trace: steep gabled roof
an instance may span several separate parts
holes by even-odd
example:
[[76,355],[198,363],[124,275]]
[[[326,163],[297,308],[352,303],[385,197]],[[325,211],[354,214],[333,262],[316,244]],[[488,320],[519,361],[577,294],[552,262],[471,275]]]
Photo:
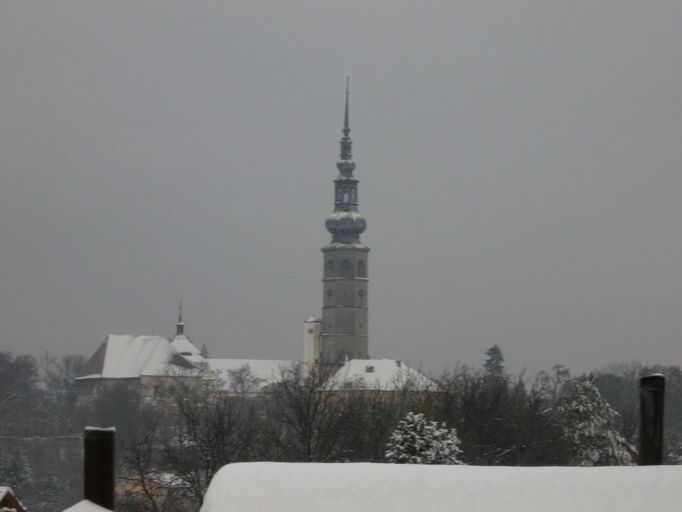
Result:
[[109,335],[87,363],[78,379],[101,378],[136,378],[142,375],[165,375],[170,368],[181,369],[193,369],[192,365],[179,354],[166,338],[158,336]]
[[16,496],[11,488],[6,486],[0,486],[0,510],[9,510],[17,512],[25,512],[26,509],[19,499]]

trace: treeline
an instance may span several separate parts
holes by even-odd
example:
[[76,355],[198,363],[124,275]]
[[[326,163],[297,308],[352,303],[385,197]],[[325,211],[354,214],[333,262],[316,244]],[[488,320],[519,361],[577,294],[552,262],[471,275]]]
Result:
[[39,359],[28,355],[15,356],[6,352],[0,352],[0,485],[10,485],[29,509],[35,512],[61,510],[82,496],[82,441],[79,434],[82,428],[82,422],[76,413],[76,387],[73,379],[77,376],[84,361],[83,356],[66,356],[58,358],[47,354]]
[[[86,409],[77,410],[73,379],[83,358],[43,358],[42,362],[27,356],[0,355],[0,372],[14,376],[0,390],[0,484],[11,484],[34,511],[52,510],[80,499],[81,460],[80,443],[66,442],[59,445],[60,453],[51,453],[46,449],[29,449],[39,438],[52,439],[78,435],[86,422],[117,427],[119,510],[168,512],[198,509],[210,478],[226,463],[245,461],[357,462],[362,461],[385,462],[387,444],[398,423],[411,411],[424,417],[458,433],[461,462],[479,465],[590,465],[631,463],[636,456],[638,417],[638,376],[660,371],[667,376],[666,426],[666,462],[681,463],[682,429],[682,372],[679,367],[647,367],[637,364],[613,366],[589,375],[572,376],[568,368],[557,366],[532,378],[507,374],[501,350],[492,346],[480,369],[461,365],[432,378],[436,387],[426,392],[413,382],[396,382],[396,391],[367,390],[357,386],[331,387],[325,374],[302,366],[283,367],[278,382],[265,386],[252,377],[247,367],[231,374],[227,383],[206,374],[207,379],[170,379],[151,397],[135,387],[120,385],[102,392]],[[30,483],[21,475],[30,474]]]

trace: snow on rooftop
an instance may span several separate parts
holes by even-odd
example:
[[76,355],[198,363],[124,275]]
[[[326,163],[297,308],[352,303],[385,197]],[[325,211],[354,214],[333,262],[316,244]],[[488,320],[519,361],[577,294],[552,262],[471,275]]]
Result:
[[[86,365],[90,371],[85,375],[78,377],[78,379],[105,378],[136,378],[142,375],[164,375],[168,373],[169,367],[174,357],[179,357],[176,350],[165,337],[156,336],[109,335],[103,345]],[[99,373],[95,373],[90,365],[98,366]]]
[[10,487],[4,486],[0,486],[0,501],[4,498],[6,494],[10,493],[13,494]]
[[205,358],[202,355],[200,351],[191,341],[188,337],[183,334],[179,335],[176,335],[171,342],[171,346],[185,359],[193,363],[199,363],[203,362]]
[[64,510],[64,512],[111,512],[110,510],[103,507],[92,502],[88,500],[82,500],[76,504]]
[[505,467],[414,465],[357,463],[338,464],[281,463],[238,463],[225,466],[213,477],[200,512],[293,512],[321,510],[328,512],[413,512],[421,510],[432,512],[460,511],[473,512],[594,512],[598,511],[639,512],[646,510],[678,510],[682,501],[682,466],[612,467]]
[[383,359],[354,359],[346,362],[338,371],[332,379],[331,389],[346,389],[350,388],[357,389],[394,390],[400,389],[407,384],[413,389],[422,390],[435,389],[435,384],[425,376],[399,360]]
[[229,385],[231,373],[238,372],[248,368],[249,375],[255,379],[256,388],[259,389],[266,385],[275,381],[281,376],[281,370],[284,368],[290,368],[293,363],[292,361],[280,360],[235,359],[205,359],[208,370],[216,372]]

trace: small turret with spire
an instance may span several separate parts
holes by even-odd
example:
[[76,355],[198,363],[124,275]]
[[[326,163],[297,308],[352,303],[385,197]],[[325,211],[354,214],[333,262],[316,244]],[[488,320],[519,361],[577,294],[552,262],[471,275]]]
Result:
[[183,307],[182,305],[182,301],[180,298],[179,305],[178,320],[176,324],[176,336],[184,335],[184,333],[185,325],[183,321],[182,311]]

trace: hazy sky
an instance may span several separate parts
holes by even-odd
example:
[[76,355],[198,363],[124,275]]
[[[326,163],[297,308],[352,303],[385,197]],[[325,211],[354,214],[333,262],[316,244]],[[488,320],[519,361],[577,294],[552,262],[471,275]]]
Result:
[[479,365],[488,346],[499,344],[512,370],[548,368],[560,362],[580,371],[631,359],[682,365],[682,1],[380,1],[78,2],[0,1],[0,349],[21,353],[91,353],[108,334],[173,334],[178,299],[183,298],[188,334],[214,356],[294,359],[302,356],[302,320],[321,311],[321,247],[331,239],[322,223],[331,209],[346,74],[351,76],[351,126],[362,210],[369,222],[363,241],[370,246],[370,356],[401,358],[431,370],[461,362]]

